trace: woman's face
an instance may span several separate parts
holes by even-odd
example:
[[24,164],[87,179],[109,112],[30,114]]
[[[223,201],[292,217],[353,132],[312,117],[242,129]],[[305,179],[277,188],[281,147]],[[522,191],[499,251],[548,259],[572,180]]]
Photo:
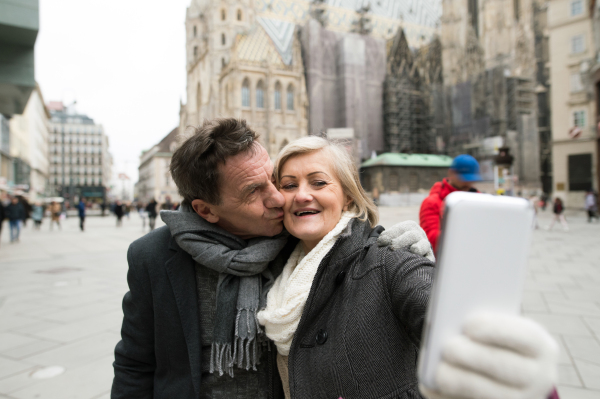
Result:
[[303,242],[306,254],[315,247],[321,239],[335,227],[339,221],[342,213],[350,203],[349,197],[344,194],[342,187],[328,159],[328,155],[323,149],[309,153],[295,156],[287,160],[281,169],[280,190],[285,199],[284,209],[284,225],[288,231]]

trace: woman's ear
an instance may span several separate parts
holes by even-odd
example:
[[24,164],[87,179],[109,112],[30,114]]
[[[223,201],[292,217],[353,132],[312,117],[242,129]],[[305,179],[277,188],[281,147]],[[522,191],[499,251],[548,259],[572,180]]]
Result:
[[347,196],[347,199],[343,208],[343,211],[348,211],[349,207],[353,202],[353,199],[349,196]]

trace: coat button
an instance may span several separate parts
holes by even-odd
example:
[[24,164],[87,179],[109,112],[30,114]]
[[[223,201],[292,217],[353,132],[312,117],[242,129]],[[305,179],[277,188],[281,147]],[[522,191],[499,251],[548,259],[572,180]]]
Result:
[[320,329],[322,330],[319,330],[316,336],[316,340],[317,344],[322,345],[327,341],[328,337],[328,334],[324,329]]
[[336,276],[336,280],[335,281],[337,285],[341,284],[344,280],[346,276],[346,272],[347,271],[343,270]]

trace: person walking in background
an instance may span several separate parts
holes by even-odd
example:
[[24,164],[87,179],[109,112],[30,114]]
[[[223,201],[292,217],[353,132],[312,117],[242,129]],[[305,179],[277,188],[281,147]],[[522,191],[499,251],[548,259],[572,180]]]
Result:
[[443,212],[443,202],[446,196],[455,191],[478,192],[473,186],[474,182],[481,181],[479,164],[475,158],[469,155],[464,154],[456,157],[453,161],[448,172],[448,177],[434,184],[428,197],[422,202],[419,215],[420,225],[426,233],[434,251],[437,252],[437,245],[439,236],[441,232],[441,219]]
[[107,205],[106,206],[106,201],[103,201],[101,205],[101,216],[104,217],[105,215],[105,213]]
[[585,207],[588,214],[588,222],[591,223],[593,218],[595,218],[599,222],[599,218],[597,212],[597,199],[595,194],[593,190],[590,189],[586,194],[585,201]]
[[55,201],[52,201],[50,205],[50,212],[51,216],[50,225],[50,230],[54,229],[53,228],[53,224],[55,223],[57,224],[59,229],[61,229],[60,219],[61,211],[61,204]]
[[10,204],[6,207],[7,216],[9,220],[10,228],[10,242],[18,242],[20,233],[20,225],[22,220],[25,219],[25,210],[23,204],[19,201],[17,197],[13,197]]
[[23,216],[22,221],[23,227],[26,227],[27,221],[27,219],[29,219],[31,214],[32,208],[27,199],[21,196],[17,197],[19,202],[22,204],[23,208]]
[[81,231],[84,231],[84,225],[86,213],[86,204],[84,198],[82,197],[79,202],[77,207],[78,209],[78,213],[80,220],[80,227]]
[[565,217],[563,213],[564,211],[564,207],[562,201],[558,196],[554,201],[554,205],[553,210],[554,216],[549,227],[548,226],[548,230],[552,230],[553,227],[556,221],[560,221],[563,227],[564,231],[569,231],[569,228]]
[[138,201],[136,205],[137,210],[139,215],[142,220],[142,226],[143,232],[145,229],[147,213],[145,209],[144,204],[140,201]]
[[0,201],[0,243],[1,241],[1,234],[3,223],[6,218],[6,213],[4,205],[2,201]]
[[117,200],[114,207],[114,213],[117,218],[117,227],[123,226],[122,225],[122,220],[124,213],[124,207],[121,201]]
[[149,222],[150,231],[154,230],[157,216],[157,203],[155,199],[153,198],[148,204],[146,207],[146,211],[148,216]]
[[36,202],[33,206],[31,217],[34,223],[34,227],[37,231],[38,230],[40,229],[43,218],[44,209],[40,202]]

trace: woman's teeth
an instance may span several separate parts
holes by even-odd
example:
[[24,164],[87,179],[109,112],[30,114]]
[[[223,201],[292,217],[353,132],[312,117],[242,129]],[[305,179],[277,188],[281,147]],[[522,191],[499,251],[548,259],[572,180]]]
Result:
[[301,211],[294,214],[297,216],[302,216],[312,214],[316,214],[320,212],[316,211]]

